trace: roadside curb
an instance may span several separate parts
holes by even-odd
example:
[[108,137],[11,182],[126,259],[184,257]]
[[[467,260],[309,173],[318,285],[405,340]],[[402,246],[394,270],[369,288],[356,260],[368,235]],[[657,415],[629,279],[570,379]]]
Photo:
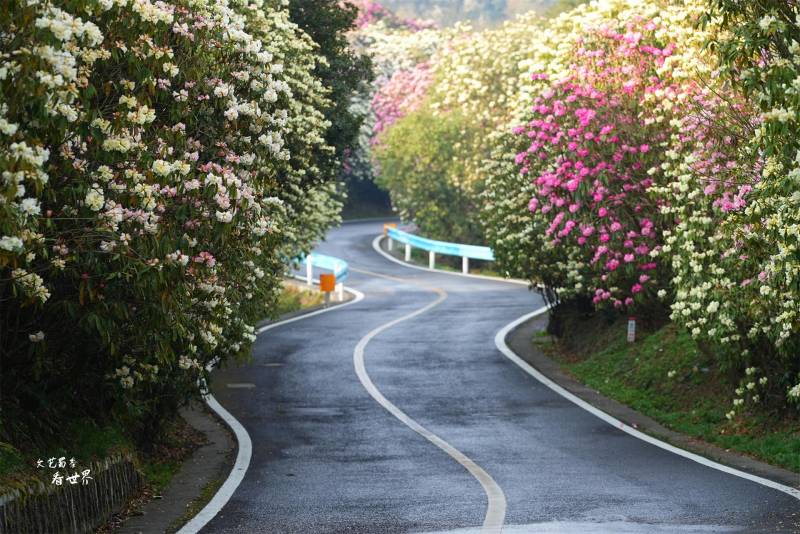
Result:
[[226,476],[233,464],[233,454],[237,449],[234,437],[224,422],[202,404],[197,404],[188,409],[182,410],[181,414],[188,424],[205,435],[208,442],[195,451],[182,465],[168,486],[164,489],[162,498],[145,503],[138,515],[133,516],[123,523],[118,532],[122,534],[144,534],[169,531],[184,515],[188,507],[200,499],[202,490],[208,485]]
[[548,357],[535,347],[532,340],[535,333],[542,330],[549,318],[540,315],[529,319],[513,327],[504,338],[509,349],[531,367],[568,392],[597,409],[617,419],[629,427],[675,447],[685,450],[731,468],[795,489],[793,496],[800,499],[800,474],[730,451],[667,428],[653,419],[634,410],[628,406],[607,397],[579,382],[562,371],[558,363]]
[[[204,508],[191,518],[178,530],[178,534],[193,534],[198,532],[220,512],[232,496],[245,476],[249,467],[252,453],[252,444],[249,434],[242,424],[217,401],[210,393],[206,398],[206,403],[225,423],[235,435],[237,443],[237,453],[235,462],[224,482]],[[278,320],[262,322],[256,329],[257,335],[276,327],[338,309],[359,302],[365,296],[356,290],[344,286],[344,291],[350,297],[342,302],[327,306],[323,305],[312,307],[283,315]]]

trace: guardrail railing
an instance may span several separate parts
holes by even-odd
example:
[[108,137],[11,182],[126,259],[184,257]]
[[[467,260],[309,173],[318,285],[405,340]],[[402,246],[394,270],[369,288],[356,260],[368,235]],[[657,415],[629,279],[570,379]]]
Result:
[[332,273],[335,277],[335,290],[340,301],[343,300],[344,293],[343,282],[349,275],[349,265],[346,261],[336,257],[318,253],[311,253],[300,261],[306,266],[306,274],[305,279],[308,286],[313,285],[314,281],[314,268]]
[[436,254],[462,257],[462,273],[469,274],[469,259],[489,261],[494,261],[494,254],[490,247],[459,244],[428,239],[408,233],[387,225],[385,229],[388,237],[388,250],[393,250],[394,242],[405,244],[405,261],[411,261],[411,248],[418,248],[429,252],[429,268],[434,269]]

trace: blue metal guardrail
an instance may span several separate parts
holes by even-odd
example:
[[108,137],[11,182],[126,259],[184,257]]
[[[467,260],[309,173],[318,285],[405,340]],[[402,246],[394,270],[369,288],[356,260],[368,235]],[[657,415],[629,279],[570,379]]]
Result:
[[429,239],[410,234],[397,229],[389,227],[387,230],[388,237],[400,243],[431,252],[441,254],[473,259],[489,261],[494,261],[494,254],[490,247],[458,244]]
[[300,261],[308,267],[308,262],[310,257],[311,265],[312,267],[332,272],[335,275],[337,283],[344,281],[349,276],[349,266],[347,262],[339,258],[317,253],[312,253]]

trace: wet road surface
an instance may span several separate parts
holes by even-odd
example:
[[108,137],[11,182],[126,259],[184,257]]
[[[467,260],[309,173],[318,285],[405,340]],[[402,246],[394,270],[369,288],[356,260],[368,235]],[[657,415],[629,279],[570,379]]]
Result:
[[[336,229],[317,250],[348,260],[352,271],[346,285],[364,293],[365,299],[346,307],[269,330],[257,339],[252,365],[221,370],[216,377],[215,396],[246,428],[254,445],[248,473],[226,506],[201,532],[208,533],[478,533],[487,520],[487,506],[492,500],[496,513],[502,498],[504,533],[579,533],[796,532],[788,524],[800,511],[800,501],[788,495],[692,462],[622,433],[539,384],[504,357],[493,344],[496,332],[513,320],[542,306],[541,298],[520,285],[420,271],[395,264],[375,252],[371,244],[383,225],[365,222]],[[368,392],[357,374],[353,355],[361,341],[364,369],[376,390],[390,404],[485,472],[502,493],[489,499],[484,485],[448,452],[402,422]]]

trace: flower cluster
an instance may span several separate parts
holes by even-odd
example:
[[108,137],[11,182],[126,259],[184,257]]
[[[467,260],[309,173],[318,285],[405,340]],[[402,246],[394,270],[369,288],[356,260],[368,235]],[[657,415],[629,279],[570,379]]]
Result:
[[[798,261],[798,149],[794,121],[800,114],[800,94],[792,85],[800,68],[800,45],[791,45],[793,27],[780,21],[797,20],[797,7],[780,2],[754,5],[721,0],[710,14],[706,3],[690,2],[654,12],[655,3],[611,2],[583,7],[556,21],[544,33],[572,28],[558,43],[539,55],[547,61],[530,60],[533,82],[520,90],[521,102],[531,103],[517,144],[498,134],[497,138],[516,149],[520,176],[507,174],[509,154],[495,153],[484,167],[489,174],[484,217],[488,221],[487,234],[505,268],[551,286],[561,295],[589,296],[597,305],[638,306],[652,303],[654,292],[671,307],[671,318],[709,346],[723,368],[744,373],[729,419],[751,402],[798,402],[800,361],[796,360],[800,314],[797,291]],[[521,217],[522,192],[530,192],[529,217]],[[719,44],[721,63],[703,47],[709,42]],[[598,38],[614,43],[615,53],[607,46],[598,46]],[[618,79],[597,79],[616,70]],[[540,232],[548,236],[548,244],[537,243]],[[756,381],[749,376],[756,367],[761,374]]]
[[635,298],[654,293],[649,287],[660,288],[659,268],[651,253],[660,249],[662,228],[671,226],[671,220],[661,217],[660,201],[649,196],[649,189],[663,180],[660,165],[664,154],[653,148],[667,142],[671,117],[679,108],[663,109],[663,96],[687,92],[667,74],[657,72],[677,47],[674,43],[658,46],[653,34],[658,27],[654,21],[630,22],[620,30],[607,27],[586,34],[576,45],[571,73],[551,83],[547,74],[534,73],[531,77],[547,86],[534,101],[531,120],[514,131],[530,139],[530,145],[516,156],[522,174],[531,174],[536,191],[528,204],[530,211],[547,219],[546,235],[554,246],[583,247],[581,269],[577,268],[573,289],[579,293],[591,291],[595,305],[609,300],[615,307],[632,306]]
[[412,69],[398,71],[382,86],[378,89],[372,101],[371,108],[374,114],[373,138],[372,143],[378,142],[380,133],[404,116],[419,109],[428,89],[432,81],[432,75],[429,63],[425,62],[417,65]]
[[355,97],[351,105],[358,113],[366,116],[362,125],[357,146],[351,150],[346,163],[346,177],[352,179],[373,179],[375,175],[373,151],[377,136],[391,124],[406,114],[418,108],[431,81],[432,74],[429,63],[443,40],[443,33],[428,22],[401,19],[380,4],[368,0],[354,3],[359,9],[360,27],[351,33],[350,39],[353,49],[369,56],[372,61],[375,77],[368,93]]
[[[0,313],[20,326],[2,339],[3,382],[58,389],[58,384],[80,384],[97,395],[114,391],[97,385],[110,380],[134,414],[158,419],[160,412],[196,390],[198,376],[209,362],[246,351],[253,340],[252,323],[269,314],[287,261],[311,245],[337,216],[336,192],[315,167],[315,155],[332,151],[325,145],[327,92],[314,73],[318,62],[314,43],[291,22],[280,2],[199,0],[170,2],[85,0],[58,7],[47,1],[11,1],[0,15],[4,33],[0,41],[0,173]],[[31,360],[30,332],[43,331],[34,348],[40,360]],[[76,374],[73,381],[63,381],[62,369]],[[53,372],[41,377],[41,367]],[[187,358],[200,364],[185,366]]]
[[[668,200],[671,212],[680,222],[666,238],[664,254],[671,259],[674,272],[672,318],[686,325],[694,336],[712,345],[727,367],[737,370],[758,368],[764,375],[763,391],[755,397],[788,401],[799,405],[800,377],[800,295],[797,284],[800,279],[800,151],[797,121],[800,116],[800,92],[796,81],[800,72],[800,43],[796,35],[800,9],[795,2],[742,3],[719,0],[706,18],[710,28],[719,23],[716,42],[719,49],[721,78],[739,90],[736,95],[719,98],[720,92],[704,96],[700,103],[704,112],[699,118],[688,117],[683,123],[684,137],[675,141],[666,170],[673,182],[661,192]],[[734,413],[744,405],[745,396],[738,394]]]

